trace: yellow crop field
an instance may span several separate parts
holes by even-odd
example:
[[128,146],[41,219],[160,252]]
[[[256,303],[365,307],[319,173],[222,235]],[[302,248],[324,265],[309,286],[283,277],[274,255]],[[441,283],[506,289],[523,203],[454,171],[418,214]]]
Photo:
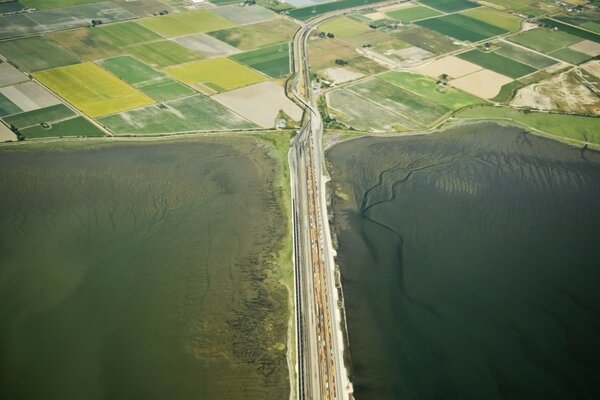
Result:
[[266,76],[246,67],[239,63],[228,58],[217,58],[215,59],[197,61],[171,67],[165,69],[168,73],[177,79],[189,85],[204,85],[218,92],[230,90],[268,80]]
[[155,103],[151,98],[143,94],[92,62],[78,64],[34,73],[34,77],[86,114],[92,117],[96,117],[111,114]]

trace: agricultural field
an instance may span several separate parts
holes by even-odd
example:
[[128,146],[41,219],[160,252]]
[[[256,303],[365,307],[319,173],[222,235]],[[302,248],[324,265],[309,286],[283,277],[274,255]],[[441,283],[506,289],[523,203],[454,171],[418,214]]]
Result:
[[17,1],[12,1],[10,2],[4,2],[0,3],[0,14],[15,12],[22,10],[24,7],[22,4]]
[[289,75],[290,71],[290,58],[289,43],[278,44],[260,49],[238,54],[230,57],[247,66],[273,78],[280,78]]
[[209,60],[203,60],[175,66],[167,68],[166,72],[180,81],[185,83],[202,91],[206,87],[216,92],[220,92],[230,90],[249,85],[262,82],[268,79],[265,76],[253,70],[248,68],[237,62],[228,58],[218,58]]
[[560,31],[554,31],[541,28],[535,29],[519,33],[507,39],[513,42],[540,52],[546,54],[551,52],[571,45],[580,41],[581,39],[568,33]]
[[19,107],[12,102],[5,96],[1,93],[0,94],[0,117],[4,116],[18,113],[22,111]]
[[488,69],[513,78],[519,78],[537,71],[537,69],[531,66],[519,62],[495,53],[488,53],[477,50],[473,50],[459,54],[458,57],[460,58]]
[[445,16],[418,21],[415,23],[421,26],[448,36],[464,41],[476,42],[484,40],[507,33],[507,30],[494,26],[482,21],[460,14],[451,14]]
[[96,126],[83,117],[77,117],[67,120],[61,121],[51,125],[49,128],[45,128],[40,125],[18,130],[27,139],[51,137],[85,136],[89,136],[93,137],[104,136],[104,132]]
[[134,22],[122,22],[124,23],[111,24],[93,28],[94,34],[103,38],[115,46],[122,48],[128,46],[146,42],[155,41],[163,39],[162,37],[148,29]]
[[348,17],[343,16],[331,19],[318,26],[319,31],[333,34],[338,37],[341,37],[355,35],[367,32],[371,30],[367,25],[358,22]]
[[46,37],[72,53],[78,55],[83,61],[93,61],[98,59],[111,57],[122,53],[122,50],[117,47],[101,36],[96,34],[97,30],[86,28],[60,32],[50,33]]
[[578,65],[587,61],[592,58],[591,56],[571,49],[572,48],[563,48],[550,53],[550,55],[563,61],[573,64]]
[[211,58],[239,53],[240,50],[211,36],[204,33],[200,33],[198,34],[186,36],[174,39],[175,42],[199,54],[201,59]]
[[523,21],[520,17],[504,12],[486,7],[475,8],[470,9],[462,13],[464,15],[497,27],[510,32],[516,32],[520,30],[522,21]]
[[128,53],[153,66],[160,67],[166,67],[174,65],[181,64],[199,59],[201,56],[173,41],[167,40],[160,41],[140,44],[127,47],[127,51]]
[[272,21],[236,27],[231,29],[209,32],[209,34],[217,39],[241,50],[250,50],[278,43],[289,41],[299,26],[283,18],[279,18]]
[[428,18],[435,17],[443,14],[430,8],[423,6],[413,6],[415,7],[402,8],[395,10],[386,12],[386,15],[390,18],[406,23]]
[[504,87],[512,83],[513,79],[509,77],[487,69],[482,69],[471,74],[460,77],[449,82],[452,86],[481,98],[486,99],[492,99],[499,95]]
[[169,37],[174,37],[188,35],[203,32],[213,31],[227,28],[235,26],[235,23],[219,15],[207,10],[200,10],[184,13],[159,16],[149,18],[141,19],[138,23],[159,34]]
[[415,69],[425,75],[434,78],[438,78],[443,75],[446,75],[451,78],[458,78],[478,71],[482,69],[482,67],[478,65],[461,59],[454,56],[448,56],[420,66]]
[[403,41],[412,45],[422,48],[435,54],[444,54],[461,48],[446,36],[434,31],[418,26],[411,26],[395,35]]
[[204,95],[196,95],[175,100],[159,105],[155,105],[118,114],[99,119],[100,123],[116,134],[169,134],[181,132],[192,132],[212,130],[230,130],[256,128],[254,124],[229,110],[217,102]]
[[274,18],[275,14],[271,11],[259,6],[245,6],[243,7],[236,4],[228,7],[221,7],[211,10],[212,12],[238,24],[248,24],[267,21]]
[[185,11],[185,3],[178,1],[145,0],[139,0],[135,1],[127,0],[111,0],[122,7],[135,14],[140,17],[146,17],[157,14],[161,11],[167,11],[170,13],[181,11]]
[[558,30],[564,32],[577,36],[583,39],[594,41],[600,43],[600,34],[595,33],[587,30],[581,29],[575,26],[568,24],[552,19],[547,18],[543,18],[538,21]]
[[451,13],[460,11],[471,8],[478,7],[478,4],[467,0],[421,0],[420,2],[436,9],[447,13]]
[[506,42],[501,42],[495,52],[496,53],[532,66],[539,69],[545,68],[556,64],[558,62],[551,58],[529,51]]
[[30,111],[62,103],[59,99],[36,82],[28,81],[6,87],[0,88],[0,92],[13,103],[19,107],[23,111]]
[[163,101],[193,94],[193,90],[155,70],[142,62],[131,56],[122,56],[104,60],[100,62],[101,66],[122,80],[136,88],[147,95],[158,101]]
[[33,72],[41,70],[63,66],[80,62],[80,59],[74,54],[53,42],[41,37],[33,37],[27,38],[0,42],[0,54],[14,63],[21,69],[27,72]]
[[317,39],[308,42],[309,61],[311,68],[318,71],[319,70],[335,66],[335,59],[341,59],[348,60],[358,55],[355,50],[355,46],[338,39]]
[[594,32],[600,34],[600,10],[597,6],[596,8],[586,9],[586,13],[570,13],[553,16],[553,19],[573,25],[576,25]]
[[304,21],[317,16],[321,14],[337,10],[361,6],[373,3],[377,3],[384,0],[340,0],[337,1],[309,6],[288,11],[288,15],[299,20]]
[[38,9],[46,9],[66,7],[80,5],[84,4],[97,3],[103,0],[19,0],[23,5],[27,7],[34,7]]
[[559,9],[554,5],[552,0],[485,0],[486,2],[494,4],[499,7],[508,10],[526,14],[533,16],[539,16],[550,12],[554,12]]
[[35,73],[34,77],[89,116],[94,117],[115,113],[153,103],[153,100],[95,64],[89,62]]
[[27,81],[29,78],[23,74],[17,69],[8,63],[0,63],[0,87],[2,87],[22,82]]
[[74,117],[75,113],[63,103],[51,106],[31,111],[17,114],[4,118],[4,120],[7,124],[12,125],[19,129],[27,128],[32,126],[39,125],[44,122],[50,123]]

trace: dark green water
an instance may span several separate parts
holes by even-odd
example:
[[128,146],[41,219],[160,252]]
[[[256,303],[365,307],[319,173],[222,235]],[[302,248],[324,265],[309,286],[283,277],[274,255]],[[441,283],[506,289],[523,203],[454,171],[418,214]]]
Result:
[[600,399],[600,155],[529,135],[518,129],[484,124],[453,129],[436,135],[395,138],[371,138],[355,140],[335,146],[328,153],[336,196],[334,207],[348,323],[353,381],[357,399]]
[[93,148],[74,148],[69,150],[1,151],[0,156],[0,399],[285,399],[289,394],[286,343],[288,312],[288,293],[278,280],[282,269],[276,258],[288,226],[281,208],[282,167],[264,141],[252,138],[206,139],[139,144],[99,145]]

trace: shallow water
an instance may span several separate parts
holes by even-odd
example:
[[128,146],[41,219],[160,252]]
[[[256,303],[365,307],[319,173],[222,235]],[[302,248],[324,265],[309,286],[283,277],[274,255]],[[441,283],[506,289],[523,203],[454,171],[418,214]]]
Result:
[[139,144],[102,145],[89,149],[21,151],[0,153],[0,399],[280,399],[288,397],[289,387],[285,350],[288,310],[286,290],[276,279],[274,255],[282,245],[286,224],[280,205],[280,192],[274,183],[282,172],[280,164],[270,157],[266,145],[252,138],[208,139]]
[[346,305],[352,372],[357,399],[463,399],[600,398],[600,155],[529,135],[516,128],[503,128],[492,123],[457,128],[429,136],[359,139],[337,145],[327,153],[333,178],[335,223]]

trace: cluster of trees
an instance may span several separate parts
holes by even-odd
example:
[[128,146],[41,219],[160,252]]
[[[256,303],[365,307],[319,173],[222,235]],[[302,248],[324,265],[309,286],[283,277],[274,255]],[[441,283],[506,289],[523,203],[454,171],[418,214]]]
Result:
[[335,35],[333,33],[329,32],[328,33],[324,32],[320,32],[319,35],[320,38],[327,38],[331,39],[335,37]]
[[348,64],[348,62],[346,60],[342,59],[336,59],[335,62],[336,66],[337,65],[343,66]]

